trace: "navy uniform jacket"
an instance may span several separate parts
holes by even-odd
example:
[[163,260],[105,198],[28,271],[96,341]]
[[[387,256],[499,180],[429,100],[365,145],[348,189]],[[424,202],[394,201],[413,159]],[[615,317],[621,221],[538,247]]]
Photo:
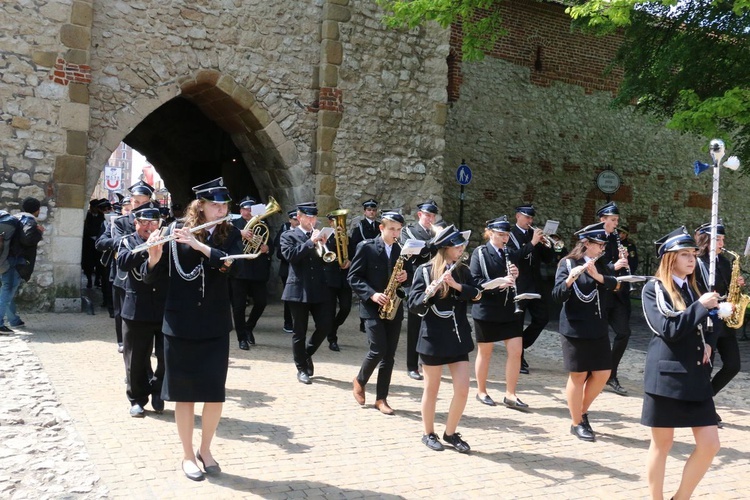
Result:
[[281,251],[280,239],[282,234],[291,228],[291,224],[289,222],[285,222],[280,228],[274,239],[273,244],[276,249],[276,255],[280,262],[279,267],[278,273],[281,280],[285,282],[288,276],[289,264],[287,260],[284,257]]
[[[616,261],[620,259],[619,246],[619,235],[615,232],[608,234],[604,251],[604,255],[600,260],[606,262],[607,274],[615,276],[621,276],[629,274],[626,267],[615,272],[614,266]],[[619,288],[610,295],[622,303],[630,302],[630,284],[626,282],[622,282]],[[634,273],[633,268],[629,272]]]
[[[152,270],[148,272],[146,263],[142,268],[145,283],[154,283],[158,278],[160,273],[169,274],[169,283],[162,332],[166,335],[192,339],[206,339],[226,335],[233,327],[229,297],[228,274],[219,271],[223,264],[221,257],[241,253],[241,236],[238,230],[232,226],[228,236],[221,246],[215,244],[210,237],[206,243],[212,247],[209,258],[185,244],[166,243],[161,259]],[[191,281],[184,280],[177,271],[171,249],[176,247],[176,253],[183,271],[189,273],[203,263],[203,276],[199,275]],[[175,227],[171,225],[167,235]]]
[[[727,295],[731,281],[732,263],[723,253],[717,255],[717,261],[715,271],[715,283],[714,290],[721,295]],[[696,267],[696,280],[700,291],[704,292],[709,290],[707,285],[709,278],[709,252],[697,258]],[[733,335],[737,333],[736,329],[728,328],[722,320],[717,318],[712,321],[716,335],[715,340],[720,336]]]
[[[477,299],[481,290],[474,285],[469,268],[461,263],[453,272],[454,279],[463,285],[460,293],[451,288],[445,298],[438,297],[441,293],[437,293],[424,304],[425,290],[431,279],[432,263],[427,263],[416,269],[408,299],[408,305],[410,312],[420,315],[422,319],[417,346],[417,353],[431,356],[448,357],[459,356],[471,352],[474,347],[471,327],[467,317],[467,310],[468,302]],[[436,314],[435,309],[442,315],[448,315],[442,318]]]
[[[423,240],[427,242],[431,240],[434,236],[431,231],[424,228],[417,222],[416,222],[403,227],[401,233],[399,241],[402,245],[409,239]],[[410,276],[414,276],[417,268],[421,265],[426,263],[431,259],[434,254],[427,244],[419,254],[411,257],[407,262],[405,267]],[[404,286],[408,290],[411,286],[408,281]]]
[[[575,261],[569,258],[562,260],[556,274],[555,283],[552,293],[552,297],[555,301],[563,303],[559,323],[559,333],[567,337],[582,339],[597,339],[608,335],[608,326],[605,295],[616,288],[617,284],[616,278],[607,274],[604,264],[601,257],[595,264],[598,271],[603,275],[604,283],[599,283],[585,272],[577,278],[573,286],[567,288],[565,282],[569,277],[568,262],[571,268],[585,264],[585,259],[581,258]],[[585,302],[580,299],[574,289],[575,285],[583,296],[587,296],[596,290],[599,292],[591,301]]]
[[[517,321],[519,317],[514,314],[515,310],[514,295],[512,287],[508,287],[503,290],[495,289],[483,291],[481,300],[472,306],[472,317],[481,321],[503,322]],[[493,279],[507,276],[507,266],[506,259],[508,254],[504,252],[505,257],[501,258],[491,243],[487,243],[476,248],[472,255],[470,265],[471,274],[475,284],[480,286]]]
[[512,261],[518,266],[519,274],[516,283],[518,293],[537,293],[541,291],[541,262],[551,262],[554,258],[554,250],[547,247],[541,242],[535,245],[532,245],[533,230],[528,230],[524,233],[516,224],[511,227],[510,238],[507,245]]
[[[644,287],[642,292],[643,308],[648,325],[654,333],[648,348],[644,376],[645,393],[688,401],[702,401],[713,397],[713,391],[710,381],[711,366],[703,363],[704,351],[703,338],[697,326],[704,324],[709,311],[697,300],[682,311],[673,311],[671,298],[659,281],[651,280]],[[713,335],[706,332],[706,342],[713,343]]]
[[379,223],[375,222],[371,223],[366,217],[362,217],[358,222],[358,223],[352,230],[349,240],[348,251],[350,258],[352,258],[356,251],[358,243],[368,239],[374,239],[380,235]]
[[281,236],[280,245],[283,257],[289,262],[289,273],[282,296],[283,301],[311,303],[321,303],[327,300],[326,284],[324,273],[324,262],[317,252],[315,246],[299,225],[296,229],[285,231]]
[[[342,269],[338,262],[338,257],[330,263],[324,263],[324,274],[326,285],[330,288],[340,289],[347,285],[347,276],[349,269]],[[331,235],[326,243],[326,248],[335,251],[336,247],[335,235]],[[353,256],[353,253],[349,253],[349,257]]]
[[145,283],[141,274],[143,265],[148,259],[148,251],[134,253],[130,250],[145,242],[136,232],[123,239],[118,252],[117,261],[117,266],[123,273],[127,273],[125,283],[125,295],[120,315],[125,319],[135,321],[163,323],[168,284],[168,276],[161,272],[152,283]]
[[[267,244],[269,248],[268,253],[262,253],[255,259],[236,259],[232,265],[233,269],[232,278],[261,282],[267,282],[270,276],[271,260],[273,253],[273,242],[269,240]],[[244,229],[248,221],[240,217],[231,220],[232,224],[240,230]],[[262,225],[267,232],[270,229],[262,219],[257,225]],[[242,239],[241,243],[242,247],[246,244],[246,240]]]
[[[353,291],[360,299],[360,319],[379,319],[379,306],[370,299],[376,293],[383,293],[386,288],[394,267],[400,255],[400,246],[394,243],[391,249],[391,255],[389,260],[386,251],[385,244],[381,236],[376,237],[378,238],[365,240],[359,244],[355,253],[349,270],[348,281]],[[399,307],[393,321],[401,321],[403,317],[403,302]]]

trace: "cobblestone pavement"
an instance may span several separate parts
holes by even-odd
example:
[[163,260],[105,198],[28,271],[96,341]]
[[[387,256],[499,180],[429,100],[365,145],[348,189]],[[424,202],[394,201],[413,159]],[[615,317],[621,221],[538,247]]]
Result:
[[[269,305],[255,333],[257,345],[243,352],[232,342],[225,409],[212,450],[225,473],[198,484],[185,478],[179,468],[181,455],[171,402],[162,416],[149,411],[144,419],[129,418],[122,359],[116,350],[112,321],[106,315],[24,314],[27,326],[11,336],[0,336],[0,498],[252,498],[468,497],[577,499],[582,498],[629,499],[646,497],[645,455],[649,442],[649,430],[639,424],[643,352],[630,348],[620,369],[621,381],[632,394],[626,398],[605,391],[594,404],[589,417],[600,439],[595,443],[580,442],[569,434],[569,419],[563,394],[564,380],[557,333],[545,332],[527,354],[532,373],[520,379],[518,395],[532,407],[528,414],[475,402],[475,384],[458,431],[473,446],[470,455],[460,455],[449,448],[438,454],[421,445],[420,384],[405,374],[404,333],[397,356],[389,402],[397,414],[388,418],[371,407],[358,407],[351,394],[351,382],[367,349],[354,312],[340,332],[341,353],[333,352],[324,344],[315,356],[316,368],[312,386],[297,383],[291,356],[291,339],[281,331],[281,305]],[[695,494],[699,498],[747,498],[750,490],[750,377],[744,371],[717,397],[716,404],[727,426],[721,431],[722,449]],[[667,470],[667,494],[674,492],[693,440],[689,430],[678,430]],[[490,371],[490,394],[500,400],[504,390],[504,349],[496,347]],[[451,396],[450,381],[445,377],[438,402],[436,431],[441,434]],[[633,346],[642,346],[647,333],[635,328]],[[368,403],[372,403],[374,386],[367,386]],[[743,343],[743,358],[748,366],[748,347]]]

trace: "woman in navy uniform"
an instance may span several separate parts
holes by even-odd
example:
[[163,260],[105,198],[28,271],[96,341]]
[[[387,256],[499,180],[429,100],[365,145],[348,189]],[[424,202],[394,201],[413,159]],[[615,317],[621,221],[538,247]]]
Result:
[[[162,327],[168,282],[167,274],[160,274],[156,280],[149,283],[144,282],[141,269],[148,256],[147,251],[135,253],[130,250],[143,243],[155,233],[158,237],[161,218],[158,203],[148,202],[141,205],[134,211],[136,232],[123,238],[117,251],[117,267],[121,272],[126,273],[124,298],[121,312],[123,324],[123,357],[126,369],[127,397],[131,404],[130,417],[144,417],[144,407],[150,397],[153,410],[157,413],[162,413],[164,405],[161,395],[164,370],[163,341]],[[154,371],[150,361],[152,350],[156,355],[157,365]]]
[[[201,461],[207,474],[214,474],[221,471],[211,453],[210,446],[221,416],[228,368],[229,336],[232,325],[227,269],[230,262],[221,260],[224,256],[241,253],[241,236],[238,229],[226,222],[191,233],[191,228],[226,217],[231,199],[221,177],[209,182],[193,188],[197,199],[190,202],[183,222],[170,224],[170,231],[178,237],[167,244],[166,252],[161,245],[149,248],[149,258],[143,272],[146,283],[156,279],[159,273],[169,273],[169,283],[163,324],[165,368],[162,395],[164,400],[175,401],[175,418],[184,453],[182,468],[187,477],[194,480],[201,480],[205,477],[196,462],[196,458]],[[193,433],[195,402],[203,402],[201,443],[196,453],[193,449]]]
[[710,373],[710,360],[713,338],[706,328],[706,320],[710,309],[718,307],[718,292],[699,293],[695,277],[697,244],[683,226],[656,241],[657,256],[662,258],[654,279],[647,283],[642,291],[643,309],[648,325],[654,333],[648,347],[644,376],[645,391],[641,423],[652,428],[652,437],[647,460],[647,474],[651,497],[657,499],[663,498],[666,461],[673,442],[674,427],[691,427],[696,443],[696,447],[684,466],[680,484],[673,498],[680,499],[689,498],[709,467],[720,446]]
[[470,375],[469,354],[474,348],[470,324],[467,317],[467,306],[469,301],[478,301],[481,297],[481,290],[475,286],[469,269],[461,260],[471,231],[459,232],[453,224],[440,231],[431,244],[437,251],[436,255],[428,262],[418,267],[415,273],[408,300],[409,310],[422,317],[417,347],[423,367],[424,389],[422,400],[422,417],[424,428],[423,443],[432,450],[441,451],[443,446],[434,430],[434,422],[436,403],[441,380],[443,365],[448,365],[453,382],[453,396],[447,418],[443,439],[461,453],[470,452],[470,447],[456,430],[464,410],[468,396]]
[[552,294],[554,300],[563,303],[559,323],[564,366],[569,373],[566,389],[567,404],[572,419],[571,434],[584,441],[595,441],[595,435],[588,421],[588,410],[605,385],[609,377],[612,359],[609,338],[604,294],[617,288],[617,280],[607,273],[605,263],[597,260],[602,256],[607,238],[603,222],[583,227],[574,234],[580,239],[571,252],[560,261]]
[[486,405],[495,406],[495,402],[487,393],[486,386],[494,343],[500,341],[504,341],[508,356],[505,373],[506,377],[506,393],[502,401],[506,406],[516,409],[525,409],[529,406],[517,398],[515,391],[519,377],[523,347],[522,326],[518,319],[514,300],[515,292],[513,285],[519,271],[510,258],[506,246],[510,236],[511,225],[506,215],[486,222],[484,238],[489,241],[475,249],[472,255],[470,266],[472,276],[476,284],[482,285],[496,278],[510,275],[513,281],[503,286],[484,291],[481,300],[471,308],[478,350],[475,367],[478,390],[476,399]]

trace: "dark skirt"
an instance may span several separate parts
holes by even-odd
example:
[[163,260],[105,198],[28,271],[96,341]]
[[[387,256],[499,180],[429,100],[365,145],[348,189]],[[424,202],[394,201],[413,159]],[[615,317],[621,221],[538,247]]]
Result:
[[523,332],[521,322],[517,320],[506,322],[497,322],[474,319],[474,329],[477,343],[495,342],[518,337],[522,337]]
[[644,393],[641,421],[642,425],[653,427],[676,428],[699,427],[718,425],[714,402],[712,398],[702,401],[686,401]]
[[612,364],[609,337],[606,335],[596,339],[584,339],[569,337],[561,335],[561,342],[564,366],[567,372],[584,372],[610,370]]
[[468,353],[460,355],[454,356],[433,356],[422,354],[419,355],[422,364],[429,366],[440,366],[454,363],[464,361],[469,362],[469,357]]
[[164,334],[164,352],[165,370],[162,388],[162,398],[167,401],[184,402],[225,402],[225,387],[228,369],[229,343],[229,334],[207,339],[187,339]]

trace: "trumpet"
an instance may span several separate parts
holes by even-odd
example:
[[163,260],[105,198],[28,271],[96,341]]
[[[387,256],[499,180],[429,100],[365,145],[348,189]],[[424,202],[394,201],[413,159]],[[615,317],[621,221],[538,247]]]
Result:
[[[558,252],[562,250],[564,246],[564,242],[561,240],[556,240],[552,239],[549,235],[542,233],[542,239],[541,241],[543,245]],[[533,231],[540,229],[538,227],[532,226],[528,227]]]
[[[148,241],[141,244],[132,249],[132,253],[137,253],[148,249],[171,241],[177,239],[177,235],[173,232],[165,236],[152,241]],[[188,229],[191,234],[210,227],[229,221],[232,217],[228,214],[226,217],[202,224],[198,226]]]
[[334,235],[336,246],[336,253],[339,265],[342,269],[348,259],[348,246],[349,242],[346,230],[346,217],[348,213],[348,209],[340,209],[332,212],[328,215],[335,217],[335,231]]

